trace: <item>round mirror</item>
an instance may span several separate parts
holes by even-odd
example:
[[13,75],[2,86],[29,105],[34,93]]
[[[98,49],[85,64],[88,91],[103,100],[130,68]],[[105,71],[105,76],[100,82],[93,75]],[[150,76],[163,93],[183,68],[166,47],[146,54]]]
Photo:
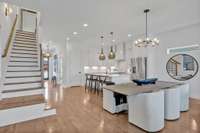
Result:
[[174,79],[182,81],[188,80],[195,76],[196,75],[198,71],[198,66],[199,68],[197,60],[193,57],[189,55],[185,54],[179,54],[177,55],[176,55],[170,58],[167,63],[167,66],[166,66],[168,74]]

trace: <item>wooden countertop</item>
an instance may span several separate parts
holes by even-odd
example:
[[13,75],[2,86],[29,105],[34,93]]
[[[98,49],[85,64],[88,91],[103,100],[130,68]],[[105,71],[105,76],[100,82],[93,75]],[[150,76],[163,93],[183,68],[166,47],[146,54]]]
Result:
[[127,96],[134,95],[141,93],[148,93],[161,90],[164,89],[171,89],[169,88],[174,87],[178,85],[182,85],[183,83],[174,82],[158,81],[157,80],[156,84],[145,85],[141,86],[137,86],[137,85],[133,83],[130,83],[115,85],[106,86],[103,88],[117,93],[119,93]]
[[116,77],[124,75],[130,75],[125,73],[119,74],[113,74],[99,73],[85,73],[85,75],[91,75],[96,76],[109,77]]

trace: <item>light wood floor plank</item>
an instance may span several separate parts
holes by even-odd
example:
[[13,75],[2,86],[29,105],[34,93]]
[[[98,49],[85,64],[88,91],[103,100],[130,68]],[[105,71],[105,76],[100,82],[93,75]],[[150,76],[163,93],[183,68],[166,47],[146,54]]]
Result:
[[[128,117],[126,112],[114,115],[113,115],[102,109],[102,96],[89,92],[85,92],[83,88],[79,87],[69,88],[64,89],[58,86],[53,88],[49,83],[48,93],[48,97],[47,101],[48,105],[57,109],[57,115],[45,118],[34,120],[13,125],[1,128],[0,129],[0,133],[145,133],[144,131],[129,123],[128,122]],[[165,128],[160,133],[200,133],[200,100],[196,100],[190,99],[191,105],[189,112],[181,113],[180,119],[175,121],[166,121]]]

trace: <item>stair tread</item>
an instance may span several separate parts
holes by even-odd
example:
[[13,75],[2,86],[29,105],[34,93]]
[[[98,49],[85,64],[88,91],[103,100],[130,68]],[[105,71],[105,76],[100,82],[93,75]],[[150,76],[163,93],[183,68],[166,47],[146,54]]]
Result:
[[41,75],[32,75],[30,76],[7,76],[4,78],[21,78],[34,77],[41,77]]
[[41,72],[41,70],[8,70],[5,72]]
[[19,29],[17,29],[16,32],[20,32],[27,33],[35,34],[35,32],[26,31]]
[[25,36],[18,34],[16,34],[15,38],[19,38],[28,39],[34,39],[35,41],[36,37],[37,36]]
[[14,82],[8,83],[4,83],[4,85],[12,85],[25,84],[37,83],[41,83],[41,80],[37,81],[33,81],[21,82]]
[[38,63],[38,61],[21,61],[13,60],[9,60],[9,62],[15,62],[28,63]]
[[37,53],[33,53],[21,52],[13,52],[12,50],[11,54],[22,54],[33,55],[37,55]]
[[33,59],[37,59],[37,57],[28,57],[16,56],[9,56],[12,58],[28,58]]
[[19,44],[32,45],[36,45],[38,43],[36,42],[31,42],[19,41],[14,41],[15,44]]
[[0,110],[13,108],[25,106],[37,104],[44,103],[45,101],[45,99],[43,95],[33,95],[31,96],[25,96],[13,98],[7,98],[0,101]]

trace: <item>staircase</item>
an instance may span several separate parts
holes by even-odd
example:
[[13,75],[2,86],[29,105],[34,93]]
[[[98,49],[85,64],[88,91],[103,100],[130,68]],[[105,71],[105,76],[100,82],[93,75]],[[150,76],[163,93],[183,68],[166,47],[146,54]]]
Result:
[[41,71],[40,66],[40,48],[36,40],[36,34],[31,32],[27,32],[19,30],[17,30],[15,36],[13,44],[11,47],[10,52],[8,55],[6,71],[5,70],[4,86],[2,92],[2,97],[5,98],[24,96],[36,94],[42,94],[44,90],[44,88],[42,88]]
[[29,32],[20,30],[16,30],[12,44],[10,46],[6,59],[6,63],[4,63],[4,69],[3,86],[1,90],[1,96],[2,100],[0,100],[0,127],[25,121],[43,117],[56,114],[56,110],[51,108],[46,109],[44,94],[44,89],[42,84],[41,57],[41,50],[40,46],[37,41],[37,37],[35,32]]

